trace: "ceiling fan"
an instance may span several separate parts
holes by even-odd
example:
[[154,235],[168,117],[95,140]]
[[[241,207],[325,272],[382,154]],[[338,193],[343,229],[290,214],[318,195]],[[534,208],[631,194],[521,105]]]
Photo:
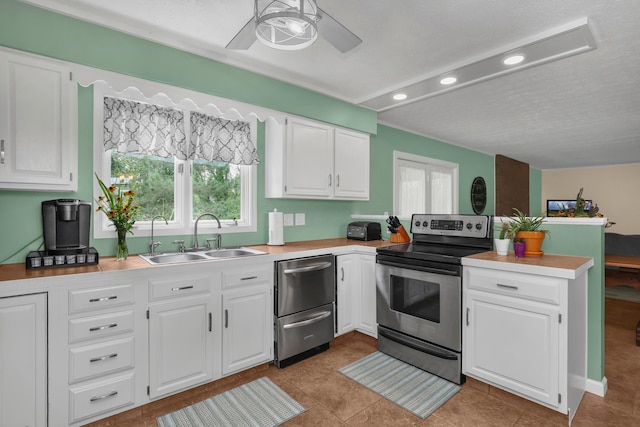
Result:
[[259,40],[266,45],[277,49],[288,50],[297,50],[311,45],[319,35],[341,52],[344,53],[356,47],[362,42],[360,38],[318,7],[315,0],[254,0],[254,15],[225,47],[229,49],[245,50],[252,46],[255,41]]

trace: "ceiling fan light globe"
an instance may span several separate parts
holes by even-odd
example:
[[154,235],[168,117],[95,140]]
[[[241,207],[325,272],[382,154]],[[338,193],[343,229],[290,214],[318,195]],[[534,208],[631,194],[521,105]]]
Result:
[[316,23],[318,19],[315,1],[311,0],[280,0],[264,1],[256,0],[256,37],[264,44],[272,48],[284,50],[297,50],[302,49],[314,43],[317,38],[317,27]]

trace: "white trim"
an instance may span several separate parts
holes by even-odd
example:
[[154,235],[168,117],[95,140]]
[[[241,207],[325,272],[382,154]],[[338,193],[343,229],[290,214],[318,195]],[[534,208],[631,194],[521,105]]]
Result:
[[608,390],[608,381],[606,377],[603,377],[601,381],[594,380],[587,378],[585,386],[585,391],[596,395],[604,398]]

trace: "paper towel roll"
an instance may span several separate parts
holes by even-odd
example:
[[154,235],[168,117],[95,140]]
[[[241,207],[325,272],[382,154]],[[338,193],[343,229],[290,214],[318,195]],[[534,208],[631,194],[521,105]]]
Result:
[[284,245],[283,234],[283,213],[276,210],[278,209],[274,209],[274,211],[269,213],[269,238],[268,245]]

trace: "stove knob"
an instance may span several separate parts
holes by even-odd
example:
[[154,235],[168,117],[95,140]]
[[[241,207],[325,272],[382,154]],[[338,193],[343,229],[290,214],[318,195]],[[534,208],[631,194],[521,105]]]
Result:
[[420,223],[421,224],[419,220],[415,222],[415,226],[418,227],[420,227]]
[[477,223],[475,227],[477,230],[481,230],[483,226],[482,223]]
[[429,222],[425,221],[422,223],[422,226],[426,228],[427,226],[428,228],[428,223]]
[[467,223],[466,226],[466,228],[470,230],[471,228],[472,230],[472,225],[471,223]]

